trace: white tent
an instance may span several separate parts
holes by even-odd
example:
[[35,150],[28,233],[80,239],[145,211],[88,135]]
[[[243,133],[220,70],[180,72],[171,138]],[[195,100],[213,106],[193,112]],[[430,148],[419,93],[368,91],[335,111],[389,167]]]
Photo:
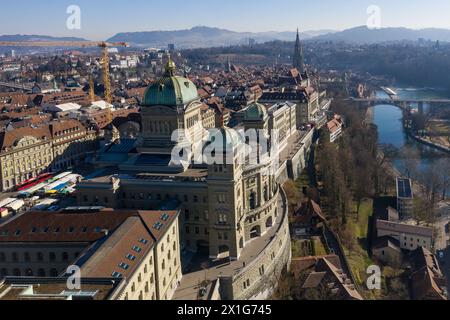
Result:
[[49,104],[44,107],[44,111],[49,112],[66,112],[75,111],[81,109],[81,107],[79,104],[75,103],[64,103],[66,104],[53,105]]
[[25,202],[24,201],[19,199],[7,205],[6,208],[10,209],[14,211],[17,211],[22,208],[25,204]]

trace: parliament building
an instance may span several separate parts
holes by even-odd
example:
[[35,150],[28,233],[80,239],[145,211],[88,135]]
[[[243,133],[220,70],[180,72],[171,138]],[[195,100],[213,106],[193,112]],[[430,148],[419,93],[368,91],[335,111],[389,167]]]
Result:
[[[288,266],[291,258],[291,250],[286,196],[281,184],[289,178],[295,179],[304,167],[312,139],[312,132],[299,132],[295,125],[295,104],[278,104],[269,108],[256,102],[241,110],[242,121],[236,128],[229,128],[224,125],[209,131],[203,127],[201,103],[196,86],[189,79],[175,75],[175,63],[169,59],[164,77],[148,87],[142,101],[142,133],[138,139],[121,139],[101,151],[93,162],[99,167],[95,174],[88,177],[77,186],[77,200],[79,206],[100,206],[119,209],[154,210],[179,210],[180,247],[186,255],[201,257],[209,267],[208,274],[211,294],[210,298],[235,299],[263,298],[269,295],[284,268]],[[277,133],[275,141],[282,148],[274,151],[268,146],[266,153],[255,150],[247,154],[245,137],[238,133],[238,129],[247,130],[255,129],[262,130],[268,140]],[[204,272],[183,272],[183,278],[172,298],[179,299],[199,298],[187,289],[205,279]],[[228,265],[220,269],[212,267],[221,261],[229,261]],[[208,149],[215,161],[204,161],[204,155]]]

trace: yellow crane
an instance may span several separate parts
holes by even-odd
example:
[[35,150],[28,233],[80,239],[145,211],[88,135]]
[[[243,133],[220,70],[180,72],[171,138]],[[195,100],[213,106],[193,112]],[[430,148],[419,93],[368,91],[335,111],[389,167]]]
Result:
[[[129,47],[128,43],[122,42],[111,42],[79,41],[32,41],[16,42],[0,41],[0,47],[64,47],[87,48],[98,47],[102,48],[102,59],[103,79],[103,83],[105,88],[104,99],[107,103],[112,103],[112,94],[110,77],[109,66],[109,58],[108,47]],[[108,123],[112,123],[112,113],[110,109],[107,116]],[[90,90],[90,97],[91,101],[95,98]],[[91,85],[91,79],[90,82]]]
[[91,102],[94,102],[95,100],[94,83],[94,80],[92,74],[90,74],[89,79],[89,98]]

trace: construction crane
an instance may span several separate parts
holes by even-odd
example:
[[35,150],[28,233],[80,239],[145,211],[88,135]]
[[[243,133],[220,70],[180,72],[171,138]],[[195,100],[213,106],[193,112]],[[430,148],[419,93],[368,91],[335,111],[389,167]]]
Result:
[[[98,47],[102,48],[102,58],[103,78],[103,82],[105,90],[104,95],[104,100],[111,105],[112,101],[112,94],[110,77],[109,66],[109,55],[108,48],[113,47],[129,47],[128,43],[122,42],[117,42],[111,43],[112,42],[79,41],[34,41],[14,42],[0,41],[0,47],[66,47],[87,48]],[[112,122],[112,113],[110,108],[107,115],[108,124]],[[91,101],[94,98],[91,91],[90,93],[90,97]],[[90,79],[90,84],[92,82]]]
[[94,83],[94,80],[92,74],[90,74],[89,79],[89,98],[91,102],[91,103],[95,101]]

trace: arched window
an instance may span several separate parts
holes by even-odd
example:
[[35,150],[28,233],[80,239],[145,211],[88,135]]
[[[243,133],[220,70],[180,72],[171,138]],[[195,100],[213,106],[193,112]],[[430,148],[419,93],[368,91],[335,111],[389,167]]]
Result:
[[268,186],[266,185],[265,184],[264,191],[264,200],[267,201],[269,200]]
[[269,217],[266,221],[266,228],[269,228],[273,226],[273,221],[272,217]]
[[52,277],[56,277],[58,276],[58,272],[57,269],[53,268],[50,270],[50,276]]

